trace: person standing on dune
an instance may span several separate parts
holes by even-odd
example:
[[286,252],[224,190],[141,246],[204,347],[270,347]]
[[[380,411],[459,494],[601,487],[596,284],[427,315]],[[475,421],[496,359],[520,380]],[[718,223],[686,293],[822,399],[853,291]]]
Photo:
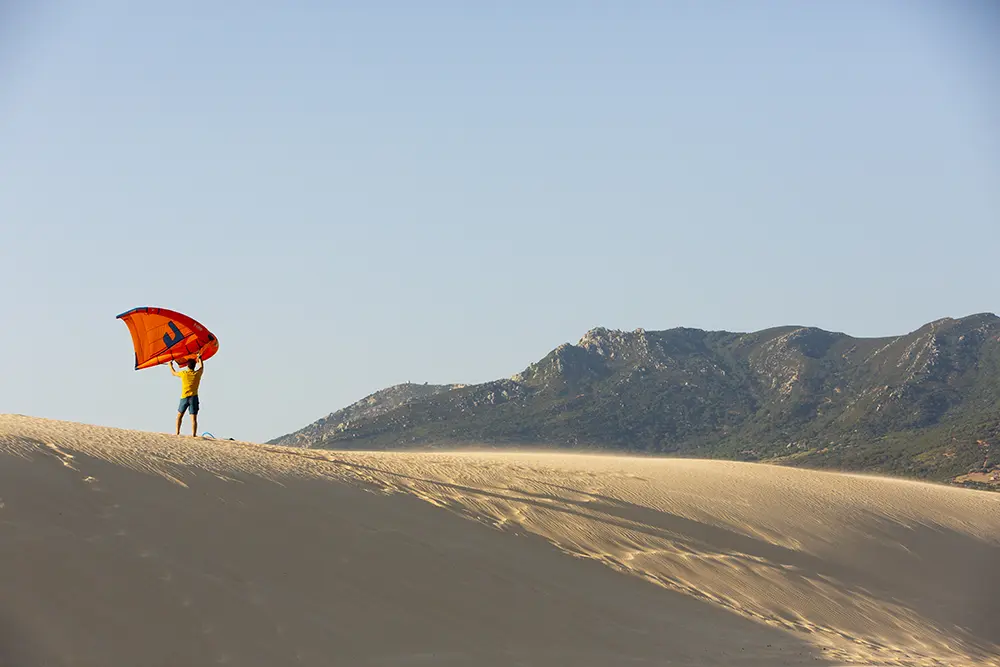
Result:
[[185,412],[190,409],[192,421],[192,435],[197,437],[197,417],[199,410],[199,399],[198,392],[201,378],[204,368],[204,362],[199,351],[197,358],[197,365],[195,359],[188,360],[186,369],[175,369],[174,362],[170,360],[170,368],[173,375],[181,378],[182,390],[176,421],[176,435],[180,435],[180,430]]

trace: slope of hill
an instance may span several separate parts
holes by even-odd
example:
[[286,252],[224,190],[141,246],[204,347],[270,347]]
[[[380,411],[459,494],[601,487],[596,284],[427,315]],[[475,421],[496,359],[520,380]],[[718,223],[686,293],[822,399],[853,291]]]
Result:
[[405,383],[378,391],[299,430],[281,438],[281,444],[291,446],[316,447],[335,438],[336,434],[352,428],[357,423],[375,419],[389,412],[421,398],[428,398],[440,393],[461,388],[463,385],[439,385]]
[[475,385],[438,386],[417,394],[411,385],[385,390],[392,399],[368,398],[378,408],[360,412],[353,406],[272,443],[344,449],[371,449],[472,444],[552,446],[780,462],[795,465],[887,472],[943,480],[974,471],[990,473],[1000,462],[1000,317],[980,314],[958,319],[941,319],[897,338],[862,339],[809,327],[784,327],[746,334],[686,329],[623,332],[597,328],[584,335],[576,345],[564,344],[511,378]]

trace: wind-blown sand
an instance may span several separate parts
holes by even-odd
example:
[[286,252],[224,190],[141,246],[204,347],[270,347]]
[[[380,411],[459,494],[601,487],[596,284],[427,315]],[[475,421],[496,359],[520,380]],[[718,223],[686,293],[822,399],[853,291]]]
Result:
[[725,462],[527,453],[368,453],[303,450],[137,432],[0,414],[0,666],[231,665],[1000,665],[1000,494],[890,479]]

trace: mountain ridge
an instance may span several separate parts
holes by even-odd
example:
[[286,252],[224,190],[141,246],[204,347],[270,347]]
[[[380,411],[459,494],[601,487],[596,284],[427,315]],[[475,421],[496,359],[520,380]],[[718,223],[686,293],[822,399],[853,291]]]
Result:
[[956,318],[940,318],[904,335],[863,339],[808,326],[778,326],[755,332],[709,331],[685,327],[657,331],[592,328],[574,344],[563,343],[513,376],[478,384],[429,385],[405,384],[387,388],[271,443],[303,447],[375,449],[476,445],[560,447],[763,461],[837,469],[884,472],[945,481],[972,472],[988,475],[984,482],[963,479],[967,485],[989,486],[1000,445],[1000,318],[991,312]]

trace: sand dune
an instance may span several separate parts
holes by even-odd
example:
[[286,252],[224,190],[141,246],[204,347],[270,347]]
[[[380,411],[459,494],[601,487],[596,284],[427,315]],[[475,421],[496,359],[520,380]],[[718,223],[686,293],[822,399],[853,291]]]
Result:
[[579,665],[1000,665],[1000,495],[907,481],[738,463],[530,453],[356,453],[311,451],[120,430],[17,416],[0,416],[0,568],[5,575],[0,607],[0,665]]

